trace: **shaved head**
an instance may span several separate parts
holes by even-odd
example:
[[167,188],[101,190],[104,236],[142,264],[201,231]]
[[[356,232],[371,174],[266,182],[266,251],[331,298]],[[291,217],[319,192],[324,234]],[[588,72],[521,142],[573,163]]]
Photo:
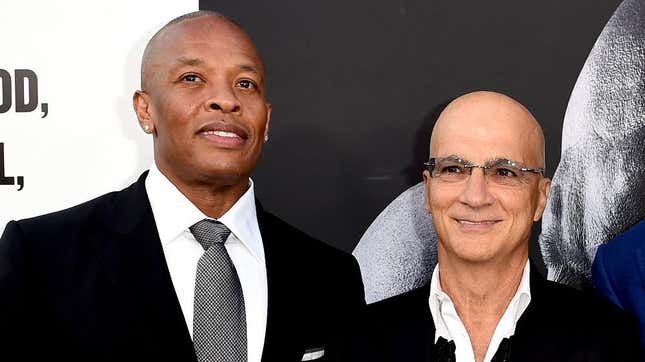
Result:
[[460,96],[451,102],[440,115],[433,129],[430,144],[430,155],[438,156],[436,152],[440,145],[449,142],[453,142],[452,134],[462,134],[474,142],[478,142],[489,134],[493,134],[495,130],[503,130],[510,138],[515,139],[518,145],[522,145],[524,156],[522,161],[529,164],[533,167],[545,167],[545,144],[543,132],[541,126],[531,113],[521,104],[515,100],[503,94],[489,91],[478,91]]
[[210,31],[218,31],[218,26],[229,30],[233,30],[242,38],[250,44],[255,50],[256,56],[260,58],[259,53],[252,41],[241,26],[229,18],[217,12],[205,10],[201,10],[182,15],[170,21],[155,33],[149,41],[146,46],[143,54],[141,66],[141,88],[144,92],[150,89],[155,72],[153,68],[157,55],[161,49],[168,45],[167,41],[171,40],[168,35],[173,32],[173,28],[187,21],[201,18],[209,22]]

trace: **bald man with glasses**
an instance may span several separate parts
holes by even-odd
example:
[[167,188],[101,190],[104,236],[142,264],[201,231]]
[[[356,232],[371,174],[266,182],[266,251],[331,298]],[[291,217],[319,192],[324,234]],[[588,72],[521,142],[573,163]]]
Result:
[[641,361],[637,327],[632,317],[608,303],[579,291],[543,279],[528,259],[530,234],[533,223],[539,221],[546,204],[551,182],[545,175],[544,138],[540,125],[526,108],[508,96],[492,92],[474,92],[460,97],[449,104],[439,117],[431,135],[429,161],[424,172],[426,209],[432,216],[438,239],[438,263],[429,282],[424,287],[369,305],[363,334],[356,346],[356,361],[455,361],[459,362],[538,361]]

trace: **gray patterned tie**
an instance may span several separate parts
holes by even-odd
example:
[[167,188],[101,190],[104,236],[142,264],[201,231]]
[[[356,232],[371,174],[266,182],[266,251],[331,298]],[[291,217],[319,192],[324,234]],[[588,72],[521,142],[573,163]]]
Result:
[[243,294],[238,276],[234,266],[225,248],[224,243],[231,232],[223,223],[213,220],[205,219],[188,228],[205,250],[197,265],[194,305],[193,338],[196,355],[199,362],[240,362],[247,361],[247,336],[245,310]]

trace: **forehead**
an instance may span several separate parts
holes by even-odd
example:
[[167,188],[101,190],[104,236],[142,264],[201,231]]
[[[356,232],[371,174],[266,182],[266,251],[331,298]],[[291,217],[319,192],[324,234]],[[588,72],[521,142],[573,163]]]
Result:
[[259,73],[263,74],[264,68],[258,52],[251,40],[239,27],[222,18],[211,16],[205,16],[197,18],[189,19],[170,26],[161,33],[155,41],[151,54],[151,65],[156,66],[173,66],[177,64],[204,65],[216,65],[227,61],[245,67],[252,67]]
[[506,158],[532,165],[540,161],[541,147],[541,136],[537,127],[529,113],[522,108],[506,102],[469,102],[447,110],[440,118],[433,132],[432,137],[430,154],[434,157],[444,157],[450,155],[456,155],[476,163],[482,163],[497,158]]

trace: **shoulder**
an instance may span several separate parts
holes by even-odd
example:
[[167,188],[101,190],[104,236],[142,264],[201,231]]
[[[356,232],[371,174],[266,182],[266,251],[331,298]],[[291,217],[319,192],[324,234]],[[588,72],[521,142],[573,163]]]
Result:
[[[0,265],[3,261],[15,271],[27,268],[34,274],[46,279],[53,278],[58,278],[60,274],[74,267],[93,263],[91,256],[95,254],[96,242],[89,242],[93,240],[99,242],[105,241],[113,235],[111,231],[101,224],[110,222],[106,219],[96,215],[105,215],[107,210],[111,208],[111,200],[116,197],[116,193],[110,193],[67,209],[44,215],[8,223],[0,239]],[[70,275],[65,275],[68,280]]]
[[309,235],[281,219],[273,214],[262,209],[258,211],[260,223],[263,239],[271,239],[266,241],[271,244],[266,247],[291,250],[295,255],[312,257],[311,262],[331,262],[340,263],[340,266],[357,266],[355,259],[350,254],[335,248]]
[[608,242],[601,245],[598,249],[597,256],[603,259],[602,262],[612,262],[616,264],[616,267],[625,266],[630,264],[623,264],[622,261],[634,258],[636,251],[643,252],[645,249],[645,243],[642,242],[645,238],[645,220],[640,222]]
[[144,182],[138,182],[123,190],[108,193],[69,208],[35,217],[9,222],[6,227],[3,239],[16,237],[20,237],[30,240],[63,240],[67,238],[72,238],[85,230],[99,227],[103,223],[109,224],[111,220],[124,215],[125,209],[132,209],[131,204],[140,203],[140,196],[141,190],[145,196]]
[[[545,282],[535,293],[535,304],[531,313],[528,309],[532,322],[526,323],[524,327],[534,329],[531,333],[543,335],[553,343],[572,349],[588,350],[599,355],[631,356],[640,355],[641,349],[640,345],[638,325],[633,316],[605,299],[596,295],[590,291],[581,291],[564,285],[549,281]],[[534,294],[532,289],[532,302]]]
[[114,199],[115,193],[109,193],[75,206],[62,210],[39,216],[11,222],[7,224],[6,232],[18,232],[30,238],[43,238],[54,237],[57,235],[66,234],[71,231],[87,225],[87,221],[97,209],[110,204],[110,200]]
[[629,325],[632,320],[630,315],[626,312],[603,298],[596,295],[590,291],[582,291],[565,285],[550,281],[544,281],[544,286],[535,292],[543,294],[535,296],[541,300],[539,305],[542,306],[551,313],[557,315],[563,322],[567,321],[576,323],[581,326],[596,325],[620,325],[625,324]]
[[317,318],[323,326],[342,319],[354,319],[364,305],[364,291],[359,266],[353,256],[324,243],[310,236],[266,211],[259,209],[258,218],[265,253],[267,273],[270,291],[275,295],[294,296],[293,301],[299,301],[295,305],[289,304],[293,309],[292,314],[297,315],[298,310],[309,316],[314,309]]
[[[312,283],[342,293],[346,290],[362,294],[363,286],[359,267],[357,262],[351,254],[342,251],[312,237],[259,207],[258,214],[258,219],[267,261],[267,268],[276,271],[290,275],[290,280],[308,284]],[[357,299],[364,299],[362,296]]]
[[407,361],[422,360],[426,354],[428,346],[432,346],[435,329],[428,303],[429,285],[424,286],[368,305],[363,316],[359,335],[356,339],[356,356],[365,356],[356,360],[375,361]]
[[635,320],[627,313],[589,291],[582,291],[560,284],[546,280],[537,274],[531,273],[531,301],[519,320],[514,335],[513,352],[519,360],[528,361],[577,360],[594,361],[640,361],[641,351],[638,328]]
[[626,314],[622,309],[609,302],[605,299],[594,294],[592,290],[587,290],[583,291],[563,284],[551,281],[545,281],[547,292],[567,314],[571,314],[574,316],[582,316],[595,311],[600,312],[604,315],[612,316],[621,316]]
[[368,305],[366,311],[367,319],[375,322],[380,325],[389,326],[386,328],[392,328],[393,325],[405,325],[411,323],[415,324],[422,320],[431,321],[432,319],[429,308],[429,281],[426,285],[398,295],[373,303]]
[[429,289],[429,282],[423,286],[422,286],[395,296],[384,299],[369,305],[369,308],[377,312],[381,311],[396,310],[403,310],[401,311],[428,307]]

